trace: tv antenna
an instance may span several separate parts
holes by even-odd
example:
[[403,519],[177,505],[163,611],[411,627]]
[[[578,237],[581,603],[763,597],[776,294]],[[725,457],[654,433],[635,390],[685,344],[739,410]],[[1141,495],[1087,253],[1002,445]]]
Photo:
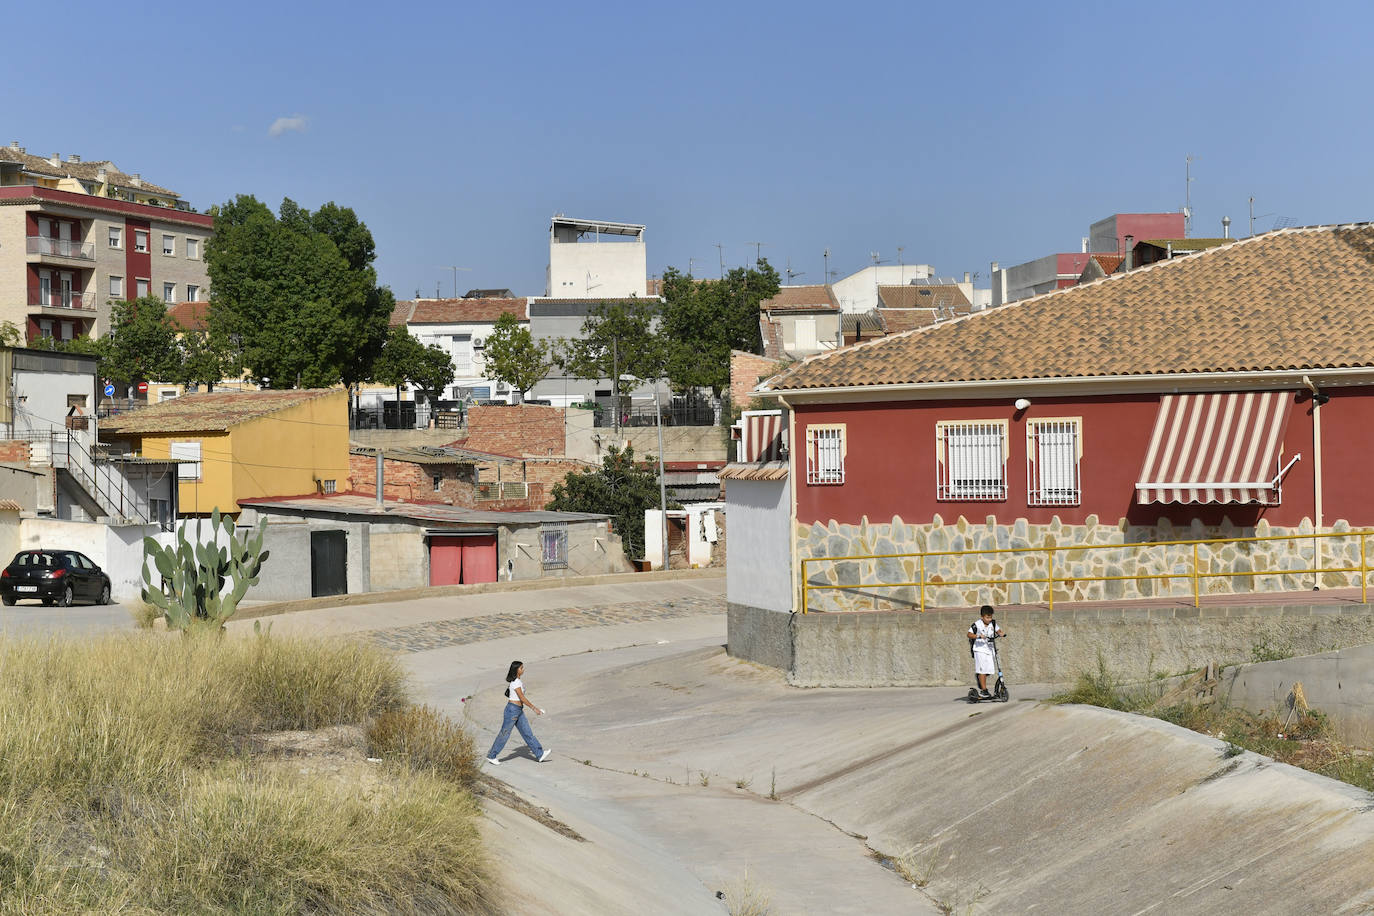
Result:
[[[461,267],[450,265],[441,265],[442,269],[447,269],[453,271],[453,282],[454,298],[458,299],[457,284],[457,275],[458,271],[471,271],[471,268]],[[436,298],[438,298],[437,288],[436,290]]]
[[794,271],[790,265],[790,259],[789,257],[785,271],[785,274],[789,283],[796,277],[805,276],[805,271]]
[[823,269],[825,284],[829,285],[832,278],[838,274],[838,271],[832,271],[828,266],[828,261],[832,251],[828,247],[823,250],[824,269]]
[[1185,223],[1185,237],[1192,237],[1191,182],[1195,179],[1191,176],[1191,164],[1196,158],[1190,153],[1185,156],[1185,205],[1184,209]]
[[722,281],[724,278],[723,243],[716,243],[713,247],[717,247],[720,267],[720,277]]
[[693,275],[694,269],[695,258],[689,257],[689,267],[688,276],[690,279]]
[[755,246],[756,250],[756,254],[755,265],[757,265],[761,259],[761,247],[769,243],[754,241],[746,242],[746,244]]
[[906,283],[904,269],[904,262],[903,258],[904,246],[897,246],[900,282],[903,286]]
[[1261,219],[1275,215],[1272,213],[1262,214],[1257,217],[1254,211],[1255,198],[1252,195],[1249,199],[1249,233],[1252,238],[1255,234],[1255,223],[1256,219]]

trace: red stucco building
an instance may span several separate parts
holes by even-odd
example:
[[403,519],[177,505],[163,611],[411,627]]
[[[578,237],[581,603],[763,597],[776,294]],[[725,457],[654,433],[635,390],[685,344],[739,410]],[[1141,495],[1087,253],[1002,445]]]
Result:
[[[1374,526],[1374,490],[1368,480],[1374,452],[1374,225],[1286,229],[807,359],[758,386],[787,407],[788,475],[783,483],[793,583],[807,558],[1085,544],[1106,545],[1191,538],[1273,535]],[[1310,540],[1254,544],[1206,559],[1216,567],[1291,569],[1312,565]],[[1087,576],[1170,566],[1165,556],[1102,558],[1100,554],[1063,571]],[[811,567],[827,583],[902,580],[870,564],[823,563]],[[1017,568],[989,553],[972,566],[951,570],[955,578],[995,568],[1012,578]],[[1134,597],[1157,584],[1128,582],[1076,597]],[[1298,587],[1294,576],[1247,579],[1234,587]],[[1335,559],[1357,556],[1357,538],[1326,542]],[[986,591],[944,589],[945,604],[977,601]],[[1037,600],[1033,589],[995,589],[995,600]],[[742,592],[730,596],[731,607],[771,607]],[[911,594],[895,589],[876,605],[903,606]]]

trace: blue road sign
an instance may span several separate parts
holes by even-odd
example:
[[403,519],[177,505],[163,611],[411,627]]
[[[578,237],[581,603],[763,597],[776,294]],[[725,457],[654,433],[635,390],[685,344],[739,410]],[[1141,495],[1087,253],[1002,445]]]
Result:
[[112,384],[108,384],[103,387],[103,392],[105,396],[113,396],[115,392],[115,388]]

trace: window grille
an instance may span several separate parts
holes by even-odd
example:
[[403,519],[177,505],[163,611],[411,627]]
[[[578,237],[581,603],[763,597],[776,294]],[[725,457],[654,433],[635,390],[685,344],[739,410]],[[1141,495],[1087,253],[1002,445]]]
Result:
[[478,483],[476,489],[476,498],[480,500],[505,499],[528,499],[528,484],[524,481],[503,481],[499,483],[492,481]]
[[1081,479],[1080,475],[1081,441],[1080,421],[1076,419],[1041,419],[1027,422],[1027,492],[1029,505],[1050,506],[1077,506],[1081,500]]
[[845,480],[845,459],[846,455],[845,428],[844,424],[808,426],[806,430],[807,454],[807,484],[843,484]]
[[1005,464],[1007,427],[1005,421],[950,421],[937,423],[937,498],[943,500],[1004,500],[1007,495]]
[[336,493],[336,488],[337,484],[336,479],[326,479],[322,481],[323,494],[332,494]]
[[567,530],[566,525],[553,525],[544,527],[541,531],[541,550],[542,564],[544,568],[567,567]]

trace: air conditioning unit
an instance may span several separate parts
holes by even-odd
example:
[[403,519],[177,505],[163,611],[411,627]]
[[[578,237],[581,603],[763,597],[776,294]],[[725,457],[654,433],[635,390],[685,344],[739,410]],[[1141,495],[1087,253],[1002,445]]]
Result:
[[480,337],[474,337],[472,341],[472,345],[474,349],[483,349],[485,344],[484,338]]

